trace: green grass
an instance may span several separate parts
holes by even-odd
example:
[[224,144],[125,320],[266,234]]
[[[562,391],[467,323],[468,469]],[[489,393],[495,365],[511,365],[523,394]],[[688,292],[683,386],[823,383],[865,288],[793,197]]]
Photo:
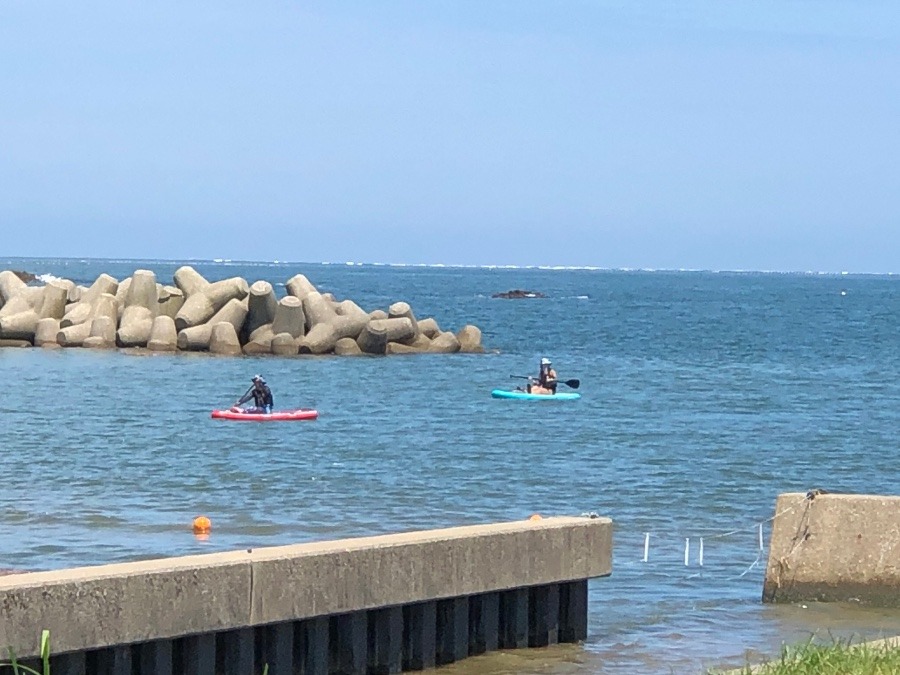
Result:
[[9,662],[0,662],[0,671],[7,670],[15,675],[50,675],[50,643],[49,645],[50,634],[48,630],[43,630],[41,637],[40,659],[42,667],[41,671],[36,670],[27,666],[18,663],[15,653],[11,647],[8,650]]
[[741,670],[731,672],[758,675],[894,675],[900,672],[900,644],[896,641],[871,644],[852,644],[848,641],[835,640],[830,644],[815,644],[811,641],[798,646],[784,647],[780,658],[756,667],[748,666]]

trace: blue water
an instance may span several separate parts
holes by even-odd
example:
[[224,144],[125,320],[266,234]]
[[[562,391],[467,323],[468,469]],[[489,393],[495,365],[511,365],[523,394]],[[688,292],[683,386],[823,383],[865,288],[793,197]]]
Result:
[[[453,331],[472,321],[483,329],[488,355],[427,355],[386,358],[220,358],[203,355],[145,356],[84,350],[0,350],[0,376],[5,384],[0,461],[0,568],[42,569],[526,517],[531,514],[599,513],[615,520],[613,576],[591,582],[590,638],[581,646],[492,655],[449,668],[462,673],[693,673],[778,652],[782,640],[801,640],[814,631],[861,637],[900,633],[900,614],[843,605],[767,606],[760,602],[766,551],[759,551],[757,526],[772,517],[777,494],[819,487],[833,491],[896,494],[900,393],[900,278],[888,276],[455,268],[192,262],[210,281],[236,275],[278,283],[301,271],[323,290],[358,301],[367,311],[406,299],[419,317],[431,316]],[[238,424],[208,419],[210,409],[231,404],[258,371],[268,377],[278,407],[316,407],[322,416],[312,423]],[[532,373],[542,355],[552,357],[561,378],[581,378],[581,401],[543,404],[491,399],[490,389],[516,385],[509,375]],[[0,260],[0,269],[23,269],[89,283],[102,271],[122,279],[138,268],[152,269],[167,284],[180,261]],[[500,300],[489,296],[515,287],[542,291],[548,299]],[[203,542],[189,532],[193,517],[202,513],[213,519],[213,535]],[[697,561],[700,536],[705,537],[704,566]],[[650,533],[649,561],[643,562],[645,533]],[[683,564],[686,538],[691,540],[689,565]]]

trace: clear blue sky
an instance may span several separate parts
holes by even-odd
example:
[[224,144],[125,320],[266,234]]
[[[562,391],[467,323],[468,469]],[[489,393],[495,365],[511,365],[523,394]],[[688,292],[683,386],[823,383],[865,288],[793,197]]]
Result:
[[900,271],[900,2],[879,0],[539,1],[516,0],[171,2],[5,0],[0,6],[0,249],[5,255],[588,265],[607,267]]

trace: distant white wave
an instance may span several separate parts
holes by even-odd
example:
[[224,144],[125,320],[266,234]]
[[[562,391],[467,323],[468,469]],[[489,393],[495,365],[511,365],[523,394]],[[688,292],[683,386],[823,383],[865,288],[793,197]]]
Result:
[[46,284],[53,282],[63,281],[63,279],[54,275],[50,274],[39,274],[41,275],[36,275],[36,279]]

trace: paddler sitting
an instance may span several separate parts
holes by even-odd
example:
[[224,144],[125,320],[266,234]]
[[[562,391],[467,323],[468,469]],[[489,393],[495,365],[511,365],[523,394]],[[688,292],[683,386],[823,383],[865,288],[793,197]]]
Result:
[[530,379],[528,389],[528,393],[534,394],[555,395],[557,388],[557,373],[552,367],[550,359],[546,358],[541,358],[540,365],[539,375],[537,379]]

